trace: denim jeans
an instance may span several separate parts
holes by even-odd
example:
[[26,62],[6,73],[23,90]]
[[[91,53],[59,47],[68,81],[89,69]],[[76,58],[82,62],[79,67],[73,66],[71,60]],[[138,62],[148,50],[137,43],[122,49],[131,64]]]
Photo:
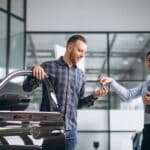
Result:
[[69,150],[75,150],[75,149],[77,142],[77,129],[72,129],[74,130],[69,130],[65,131],[65,137],[66,143],[65,147],[67,147],[64,149]]

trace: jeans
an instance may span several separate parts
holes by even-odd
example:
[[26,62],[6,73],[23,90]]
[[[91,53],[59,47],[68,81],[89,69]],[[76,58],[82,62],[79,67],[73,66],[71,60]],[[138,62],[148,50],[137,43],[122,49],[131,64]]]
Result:
[[67,147],[64,149],[69,150],[75,150],[75,149],[77,142],[77,129],[72,129],[74,130],[69,130],[65,131],[65,137],[66,143],[65,147]]

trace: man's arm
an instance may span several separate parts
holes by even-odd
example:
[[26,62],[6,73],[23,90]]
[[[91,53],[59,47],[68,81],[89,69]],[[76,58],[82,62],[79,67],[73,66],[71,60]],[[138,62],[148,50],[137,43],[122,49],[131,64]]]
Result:
[[43,80],[45,78],[49,77],[48,76],[45,72],[43,68],[44,67],[39,66],[35,66],[35,68],[34,66],[32,70],[33,72],[33,76],[28,76],[25,80],[23,84],[23,90],[29,92],[36,88],[40,85],[42,79]]
[[23,85],[23,90],[27,92],[30,92],[36,88],[40,85],[41,81],[37,80],[36,78],[32,76],[29,76],[24,80]]
[[94,104],[95,100],[97,100],[99,96],[100,97],[105,96],[108,92],[108,87],[102,87],[101,89],[97,90],[92,94],[86,97],[80,98],[78,105],[78,108],[82,108],[84,105],[84,107],[88,107]]

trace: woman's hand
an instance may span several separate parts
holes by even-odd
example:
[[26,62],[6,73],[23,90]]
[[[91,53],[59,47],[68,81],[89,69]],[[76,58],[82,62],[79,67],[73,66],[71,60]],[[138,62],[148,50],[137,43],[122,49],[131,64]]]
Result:
[[99,82],[101,83],[99,84],[106,85],[107,83],[111,83],[112,82],[112,78],[108,77],[103,77],[101,78],[100,78]]

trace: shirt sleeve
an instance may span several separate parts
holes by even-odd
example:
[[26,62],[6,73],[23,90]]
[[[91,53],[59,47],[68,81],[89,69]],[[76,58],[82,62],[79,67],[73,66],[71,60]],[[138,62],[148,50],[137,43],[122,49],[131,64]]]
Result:
[[93,94],[92,94],[88,96],[84,97],[85,92],[85,88],[86,82],[85,76],[84,75],[83,83],[82,87],[80,91],[80,96],[78,104],[78,108],[87,107],[88,107],[94,104],[94,101],[98,98],[94,98]]
[[88,95],[90,96],[84,97],[84,98],[79,100],[78,107],[79,108],[92,106],[94,103],[94,101],[98,98],[94,98],[93,95]]
[[23,90],[27,92],[30,92],[36,88],[40,85],[41,81],[37,80],[36,78],[32,76],[29,76],[24,80],[23,85]]
[[[39,85],[43,82],[41,80],[37,80],[34,76],[29,76],[24,80],[23,85],[23,90],[27,92],[29,92],[33,90],[38,87],[39,87]],[[45,62],[40,65],[46,72],[47,70],[46,71],[47,63]],[[34,67],[33,66],[31,70],[33,70]]]
[[128,89],[123,86],[113,79],[112,83],[110,85],[110,89],[113,93],[114,92],[122,98],[122,99],[127,101],[128,100],[133,99],[140,96],[142,92],[142,90],[143,84],[139,84],[139,85],[133,88]]
[[[38,85],[40,85],[42,81],[38,80],[33,76],[27,76],[23,83],[23,90],[26,92],[30,92],[36,88],[40,86]],[[33,68],[32,66],[32,68],[31,71]]]

